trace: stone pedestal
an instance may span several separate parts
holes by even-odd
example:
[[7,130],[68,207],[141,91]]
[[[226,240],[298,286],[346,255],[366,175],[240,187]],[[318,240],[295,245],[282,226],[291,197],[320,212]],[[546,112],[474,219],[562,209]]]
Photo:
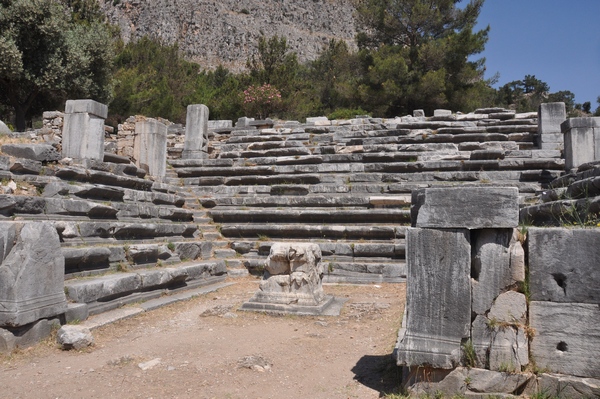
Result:
[[166,173],[167,139],[167,129],[166,125],[152,118],[149,118],[145,120],[136,122],[135,128],[134,151],[134,156],[137,166],[147,171],[149,175],[156,177],[164,177]]
[[275,243],[271,248],[269,256],[265,263],[265,272],[258,291],[249,301],[243,304],[242,310],[249,310],[314,315],[323,314],[335,301],[333,297],[325,295],[322,288],[323,268],[321,261],[322,256],[320,248],[317,244],[299,243]]
[[105,105],[92,100],[68,100],[66,103],[62,139],[62,156],[77,159],[88,159],[102,161],[104,154],[104,122],[107,116],[108,107]]
[[540,105],[538,111],[538,148],[545,150],[562,150],[564,145],[564,139],[561,130],[561,124],[566,120],[566,108],[564,102],[558,102],[554,103],[545,103]]
[[595,161],[600,160],[600,117],[590,117],[586,118],[572,118],[567,120],[561,124],[561,129],[564,134],[564,147],[565,166],[567,170],[578,167],[582,164]]
[[204,144],[208,142],[208,128],[209,110],[207,106],[202,104],[193,104],[187,106],[186,127],[184,149],[182,153],[182,159],[200,159],[207,158],[207,151]]
[[0,327],[20,327],[44,318],[50,318],[65,313],[67,306],[64,290],[64,258],[61,252],[58,234],[52,224],[45,222],[17,223],[10,222],[0,222],[0,258],[2,262],[0,266]]

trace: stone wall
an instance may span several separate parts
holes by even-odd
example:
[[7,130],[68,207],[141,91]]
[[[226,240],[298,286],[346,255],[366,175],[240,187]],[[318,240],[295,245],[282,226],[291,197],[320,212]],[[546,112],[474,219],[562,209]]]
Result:
[[399,338],[397,352],[398,365],[404,366],[404,385],[413,394],[444,392],[448,394],[530,395],[541,392],[551,396],[577,398],[598,397],[600,392],[600,270],[597,263],[600,258],[600,230],[580,227],[538,228],[517,227],[519,209],[515,193],[499,188],[454,188],[450,189],[429,189],[413,192],[413,227],[407,232],[407,308]]

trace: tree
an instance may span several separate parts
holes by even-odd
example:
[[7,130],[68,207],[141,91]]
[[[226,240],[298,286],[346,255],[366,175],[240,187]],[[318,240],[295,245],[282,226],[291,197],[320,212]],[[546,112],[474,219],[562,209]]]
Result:
[[[396,97],[403,96],[387,107],[385,114],[410,112],[417,107],[430,112],[437,107],[449,107],[460,111],[473,104],[468,100],[476,91],[485,90],[478,98],[489,96],[488,84],[483,78],[485,59],[470,61],[470,57],[483,51],[489,28],[474,32],[474,28],[484,0],[472,0],[462,9],[456,6],[461,0],[357,0],[358,21],[363,30],[357,36],[359,48],[372,54],[362,59],[375,62],[365,66],[365,70],[378,70],[382,72],[388,64],[402,66],[403,72],[384,72],[391,77],[384,80],[371,75],[366,83],[371,91],[387,90],[388,94],[394,96],[392,90],[398,90]],[[382,110],[386,108],[384,103],[376,106]],[[394,59],[388,61],[386,57]],[[387,98],[381,100],[389,102]]]
[[110,105],[111,113],[111,123],[119,123],[130,115],[140,114],[165,118],[175,122],[181,123],[185,121],[187,102],[194,92],[199,66],[182,58],[177,45],[167,46],[146,36],[135,42],[131,42],[126,45],[119,43],[119,50],[115,59],[116,70],[114,76],[117,83],[115,90],[115,96]]
[[0,103],[8,105],[14,109],[17,130],[25,130],[27,119],[31,118],[35,112],[41,112],[40,107],[58,106],[69,96],[81,98],[90,97],[107,103],[111,96],[112,38],[107,26],[95,20],[87,20],[83,23],[77,22],[71,10],[63,2],[48,0],[2,0],[0,4]]

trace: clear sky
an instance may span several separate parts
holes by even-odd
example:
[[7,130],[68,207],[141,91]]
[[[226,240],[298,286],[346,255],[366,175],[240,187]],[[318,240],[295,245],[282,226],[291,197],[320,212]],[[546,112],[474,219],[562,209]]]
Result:
[[597,107],[596,99],[600,94],[600,0],[486,0],[479,16],[477,30],[490,25],[489,39],[484,52],[478,56],[486,57],[486,79],[491,77],[497,72],[501,73],[496,88],[514,80],[522,80],[528,73],[549,84],[551,93],[567,89],[575,94],[575,102],[582,103],[589,100],[592,104],[592,110]]

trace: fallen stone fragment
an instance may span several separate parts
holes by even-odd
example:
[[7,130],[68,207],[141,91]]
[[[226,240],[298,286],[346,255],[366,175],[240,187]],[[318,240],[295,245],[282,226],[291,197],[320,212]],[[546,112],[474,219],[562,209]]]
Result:
[[138,366],[142,371],[146,371],[151,369],[160,364],[161,362],[161,358],[156,358],[147,362],[139,363]]
[[60,328],[57,334],[57,341],[61,346],[63,350],[69,350],[73,349],[78,350],[85,348],[94,344],[94,339],[89,329],[83,326],[71,325],[65,325]]

